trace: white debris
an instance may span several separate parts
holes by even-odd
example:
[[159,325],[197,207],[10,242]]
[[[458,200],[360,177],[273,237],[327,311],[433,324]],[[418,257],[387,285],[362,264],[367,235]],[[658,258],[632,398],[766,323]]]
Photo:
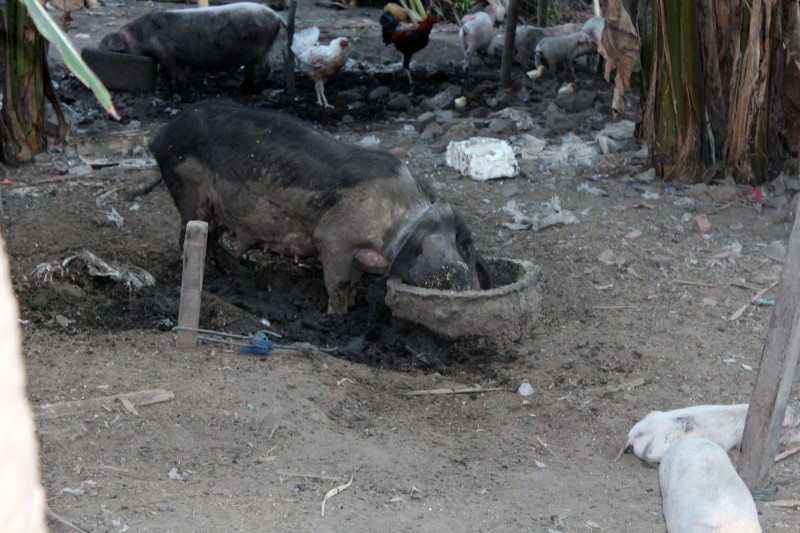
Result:
[[95,201],[96,207],[101,208],[107,204],[118,200],[118,193],[116,188],[107,191],[103,193],[96,197]]
[[491,114],[489,118],[498,118],[511,120],[515,125],[518,131],[523,131],[532,129],[536,125],[530,113],[519,109],[509,107]]
[[660,198],[660,195],[657,193],[649,190],[642,194],[642,198],[645,200],[656,200]]
[[519,394],[524,397],[531,396],[534,392],[533,388],[528,381],[529,380],[524,380],[520,386],[518,390]]
[[122,216],[117,212],[115,208],[112,207],[110,211],[106,213],[106,219],[112,222],[119,228],[123,227],[124,220]]
[[370,135],[363,138],[356,143],[359,145],[365,147],[372,148],[380,146],[381,142],[377,136],[373,135]]
[[552,154],[553,161],[556,163],[567,164],[574,166],[593,166],[596,155],[596,150],[582,141],[579,137],[571,133],[569,133],[561,137],[562,144],[558,151]]
[[51,283],[55,274],[62,278],[66,274],[65,270],[74,262],[83,262],[86,272],[93,277],[104,277],[123,284],[130,291],[137,290],[147,286],[153,286],[156,282],[155,278],[147,271],[135,265],[108,263],[88,251],[84,251],[60,261],[38,264],[30,274],[39,282]]
[[169,478],[173,480],[177,480],[182,481],[185,479],[178,471],[177,468],[173,467],[168,473]]
[[531,159],[536,155],[541,153],[547,144],[545,140],[539,139],[529,134],[524,134],[522,137],[522,143],[514,150],[524,159]]
[[459,171],[463,175],[477,181],[484,181],[492,179],[517,176],[520,170],[511,147],[507,141],[483,137],[474,137],[464,141],[451,141],[446,150],[446,164]]
[[732,244],[728,245],[723,248],[723,251],[713,256],[713,259],[725,259],[733,257],[737,257],[741,255],[742,247],[741,243],[736,239]]
[[608,196],[608,193],[602,189],[592,186],[587,182],[583,182],[577,189],[578,192],[585,192],[592,195],[599,196]]
[[598,135],[594,138],[596,138],[599,148],[600,153],[607,156],[607,155],[621,151],[623,146],[622,144],[606,136],[602,135]]
[[506,228],[514,230],[526,230],[531,229],[535,231],[551,226],[561,224],[567,225],[579,223],[579,219],[570,211],[562,209],[560,205],[560,198],[555,194],[548,202],[536,203],[533,204],[533,211],[531,215],[527,215],[518,209],[515,199],[510,200],[501,210],[513,217],[514,222],[501,224]]
[[609,124],[600,131],[597,135],[602,135],[618,141],[622,140],[633,139],[635,128],[635,122],[628,120],[621,120]]

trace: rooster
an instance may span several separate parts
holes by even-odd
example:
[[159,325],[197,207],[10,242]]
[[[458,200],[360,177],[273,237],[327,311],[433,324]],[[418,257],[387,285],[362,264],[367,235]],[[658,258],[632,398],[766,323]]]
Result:
[[345,50],[349,43],[347,39],[342,37],[335,39],[327,46],[316,46],[320,34],[318,27],[314,26],[295,33],[291,48],[297,59],[302,71],[309,75],[314,80],[317,99],[317,104],[326,108],[334,108],[327,101],[324,91],[324,86],[327,79],[340,70],[347,60],[347,54]]
[[383,42],[387,45],[394,44],[395,48],[403,54],[403,72],[407,74],[410,84],[413,83],[409,69],[410,61],[412,55],[426,47],[429,41],[429,35],[433,25],[439,21],[438,16],[432,15],[423,20],[415,29],[405,30],[400,29],[400,22],[394,15],[385,10],[380,19],[380,23],[382,27],[382,34]]

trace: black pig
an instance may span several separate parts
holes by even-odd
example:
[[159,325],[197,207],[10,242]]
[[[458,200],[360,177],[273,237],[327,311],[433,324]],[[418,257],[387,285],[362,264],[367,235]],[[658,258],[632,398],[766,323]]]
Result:
[[351,303],[350,286],[354,268],[369,273],[398,275],[408,284],[438,289],[471,290],[491,285],[487,268],[473,246],[472,236],[460,214],[446,201],[436,198],[429,182],[413,177],[402,161],[387,152],[347,145],[319,133],[294,118],[277,112],[254,109],[227,102],[196,103],[158,132],[149,144],[185,224],[194,218],[211,222],[213,242],[224,229],[235,233],[239,254],[259,244],[266,250],[296,258],[320,255],[328,297],[328,314],[344,314]]
[[171,91],[178,92],[184,83],[182,70],[185,65],[213,70],[227,70],[244,66],[246,77],[240,89],[241,93],[261,90],[270,72],[268,53],[280,30],[285,23],[278,14],[267,6],[251,2],[242,2],[222,6],[159,11],[146,14],[125,25],[117,32],[106,35],[100,43],[100,49],[129,54],[151,56],[157,61],[168,77]]

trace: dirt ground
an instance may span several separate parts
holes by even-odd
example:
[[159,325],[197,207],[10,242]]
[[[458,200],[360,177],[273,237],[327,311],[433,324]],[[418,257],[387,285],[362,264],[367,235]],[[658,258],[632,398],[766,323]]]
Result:
[[[283,62],[276,49],[270,86],[261,95],[234,99],[250,105],[284,109],[351,143],[375,135],[385,149],[401,148],[412,172],[432,177],[440,193],[462,210],[485,256],[529,259],[541,266],[542,313],[536,328],[520,338],[445,340],[385,313],[367,328],[366,284],[360,288],[356,308],[345,317],[328,317],[320,264],[252,254],[245,275],[226,277],[212,268],[206,271],[201,327],[243,334],[257,332],[266,317],[287,342],[339,350],[277,350],[267,357],[246,356],[220,345],[204,345],[195,352],[177,351],[175,341],[181,267],[178,214],[145,146],[151,133],[189,103],[203,98],[230,97],[238,82],[227,75],[194,73],[187,97],[170,97],[162,81],[154,94],[114,94],[121,121],[107,119],[89,94],[53,60],[57,92],[74,121],[70,140],[22,168],[3,168],[3,218],[23,322],[25,358],[33,407],[153,389],[172,391],[174,399],[126,411],[119,401],[84,405],[60,416],[38,416],[43,479],[50,509],[87,531],[432,531],[639,532],[664,530],[657,469],[628,454],[613,462],[631,426],[651,410],[748,401],[773,307],[752,304],[734,321],[730,315],[780,277],[779,252],[791,229],[790,199],[800,181],[753,191],[722,184],[691,188],[637,178],[648,166],[636,142],[616,154],[558,164],[544,159],[521,159],[526,176],[483,182],[463,178],[443,162],[448,135],[459,135],[447,121],[481,123],[477,133],[492,133],[492,113],[512,106],[534,120],[529,132],[558,148],[567,123],[584,142],[610,121],[612,86],[580,64],[576,86],[591,97],[589,106],[571,114],[551,78],[532,84],[516,66],[513,99],[497,102],[497,57],[464,75],[454,24],[437,24],[428,48],[413,58],[414,88],[394,73],[400,57],[380,42],[379,9],[336,10],[300,1],[298,25],[320,24],[325,42],[340,35],[350,37],[352,65],[329,81],[326,93],[335,110],[317,108],[311,81],[299,74],[297,99],[282,94]],[[147,11],[175,6],[127,0],[72,14],[69,32],[78,47],[96,45],[104,33]],[[142,267],[155,277],[156,285],[132,291],[120,283],[88,276],[79,259],[63,271],[35,269],[88,250],[105,261]],[[556,196],[581,222],[537,231],[509,229],[508,201],[525,211]],[[449,84],[456,85],[468,98],[468,108],[441,118],[447,132],[425,141],[412,126],[430,100]],[[800,460],[794,455],[772,469],[779,499],[800,499]],[[798,531],[796,510],[756,502],[764,531]],[[467,394],[404,396],[404,391],[474,386],[504,390]],[[320,509],[325,493],[353,478],[350,486],[328,500],[323,517]],[[707,214],[711,231],[702,235],[693,226],[693,218]],[[388,97],[369,99],[369,93],[381,86],[391,89]],[[535,393],[524,398],[516,390],[527,379]],[[514,138],[520,133],[501,125],[495,136]],[[578,190],[584,183],[604,190],[604,196]],[[106,217],[112,208],[124,219],[120,227]],[[556,104],[568,119],[554,120]],[[69,530],[51,521],[51,531]]]

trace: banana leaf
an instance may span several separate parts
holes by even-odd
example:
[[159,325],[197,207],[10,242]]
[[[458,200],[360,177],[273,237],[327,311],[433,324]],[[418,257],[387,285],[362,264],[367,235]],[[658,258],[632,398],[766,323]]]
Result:
[[116,119],[120,118],[115,109],[109,92],[97,76],[83,60],[68,37],[48,14],[42,4],[37,0],[20,0],[26,7],[30,16],[41,35],[51,43],[60,53],[66,65],[75,76],[91,90],[107,113]]

